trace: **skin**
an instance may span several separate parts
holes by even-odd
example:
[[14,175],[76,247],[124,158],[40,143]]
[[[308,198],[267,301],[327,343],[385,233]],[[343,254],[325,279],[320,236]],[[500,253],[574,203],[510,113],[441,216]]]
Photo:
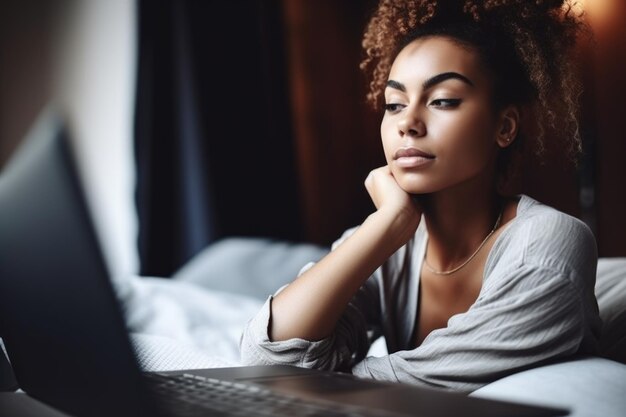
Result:
[[[421,272],[418,324],[414,337],[414,346],[418,346],[432,330],[445,326],[450,316],[466,311],[475,301],[481,288],[484,266],[490,249],[505,225],[516,216],[517,201],[500,199],[495,191],[496,158],[500,149],[510,145],[517,132],[519,112],[516,106],[494,109],[489,74],[472,48],[445,37],[428,37],[414,40],[398,54],[391,68],[385,93],[386,109],[381,125],[381,137],[387,165],[373,170],[364,182],[376,209],[346,241],[273,298],[269,337],[275,341],[297,338],[319,340],[329,336],[351,298],[373,272],[413,237],[423,215],[429,237],[426,259],[437,270],[450,270],[467,260],[492,229],[502,207],[503,214],[501,225],[471,262],[454,274],[446,276],[436,275],[423,268]],[[398,157],[417,150],[428,156]]]

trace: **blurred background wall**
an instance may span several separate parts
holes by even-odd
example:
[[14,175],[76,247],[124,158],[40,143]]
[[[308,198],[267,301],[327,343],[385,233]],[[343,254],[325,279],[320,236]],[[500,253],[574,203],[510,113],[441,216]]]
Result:
[[[368,171],[384,163],[378,127],[382,113],[368,108],[364,101],[366,83],[357,66],[361,58],[360,41],[366,20],[375,6],[375,0],[242,0],[230,2],[203,0],[45,0],[1,0],[0,5],[0,166],[5,163],[40,110],[52,99],[63,108],[74,136],[90,201],[110,265],[118,273],[138,272],[166,277],[201,248],[225,236],[266,236],[294,241],[307,241],[328,245],[345,229],[360,223],[373,207],[362,184]],[[585,220],[595,231],[601,256],[626,256],[626,163],[626,134],[622,125],[626,111],[626,3],[621,0],[580,0],[596,36],[596,44],[580,44],[586,91],[582,98],[585,156],[578,170],[558,165],[528,164],[518,190]]]
[[0,0],[0,167],[4,164],[41,111],[53,102],[66,119],[74,141],[73,145],[89,206],[111,270],[114,274],[126,274],[136,272],[140,266],[136,248],[137,218],[133,199],[135,183],[135,170],[133,158],[133,114],[136,72],[136,13],[134,1],[124,0]]
[[595,169],[594,179],[595,193],[595,231],[601,256],[626,256],[626,130],[624,126],[626,116],[626,2],[619,0],[584,0],[581,5],[589,14],[589,21],[596,38],[596,43],[587,47],[585,60],[587,71],[586,85],[588,92],[584,104],[583,113],[589,126],[589,134],[587,138]]

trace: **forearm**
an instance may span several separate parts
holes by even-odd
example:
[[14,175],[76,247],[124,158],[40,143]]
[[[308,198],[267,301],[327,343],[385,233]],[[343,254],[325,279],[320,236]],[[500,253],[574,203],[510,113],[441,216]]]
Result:
[[375,270],[412,237],[419,221],[415,215],[378,211],[368,217],[364,223],[343,243],[281,292],[273,299],[269,334],[272,341],[278,341],[297,338],[313,341],[328,337],[333,331],[340,317],[353,295]]

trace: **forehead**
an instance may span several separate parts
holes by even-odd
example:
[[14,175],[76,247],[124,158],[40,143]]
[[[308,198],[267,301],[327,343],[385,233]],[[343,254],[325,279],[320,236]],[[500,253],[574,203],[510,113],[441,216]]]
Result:
[[415,39],[401,50],[395,59],[390,70],[389,78],[401,82],[409,87],[415,84],[419,84],[437,74],[448,72],[457,72],[469,78],[477,86],[488,86],[485,72],[482,68],[479,55],[474,49],[469,46],[462,45],[449,38],[438,36]]

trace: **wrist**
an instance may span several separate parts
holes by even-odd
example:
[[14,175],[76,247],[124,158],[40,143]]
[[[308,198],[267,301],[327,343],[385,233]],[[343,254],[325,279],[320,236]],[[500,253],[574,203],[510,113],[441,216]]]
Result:
[[421,219],[421,214],[416,210],[409,210],[405,209],[395,210],[382,208],[368,216],[368,221],[379,225],[382,236],[382,240],[388,242],[394,252],[409,241],[413,237]]

